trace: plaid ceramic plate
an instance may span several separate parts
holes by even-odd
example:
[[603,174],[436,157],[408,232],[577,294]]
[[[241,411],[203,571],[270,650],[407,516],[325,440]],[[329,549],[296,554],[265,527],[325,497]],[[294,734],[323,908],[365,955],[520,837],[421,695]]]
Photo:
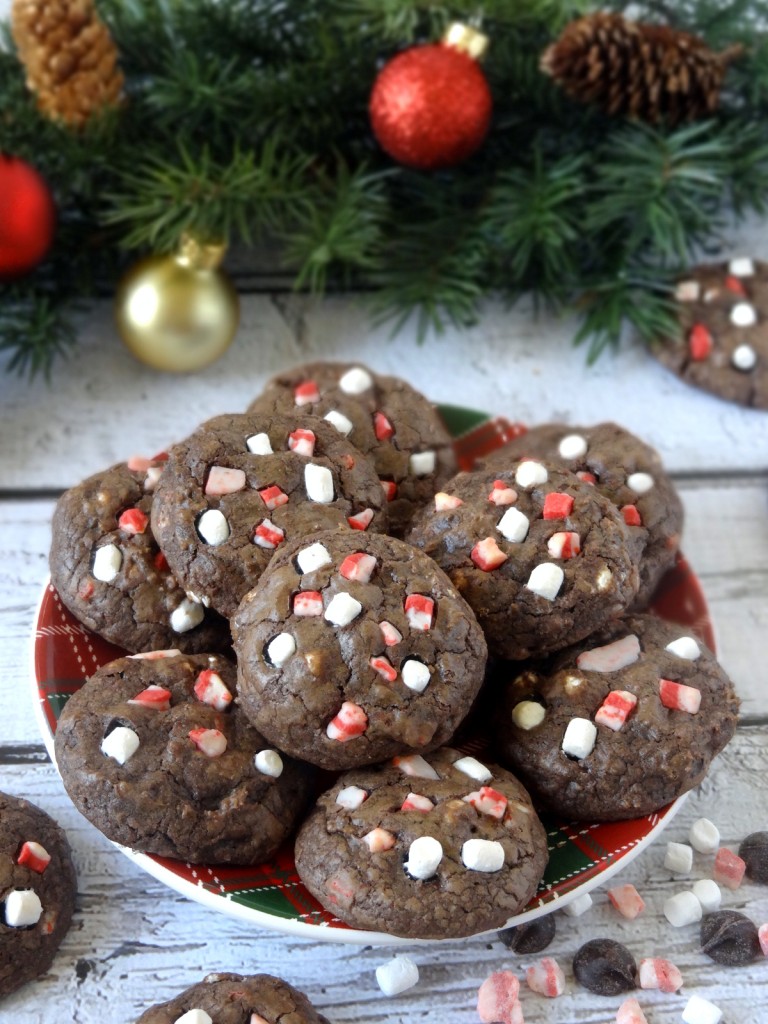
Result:
[[[351,943],[398,944],[405,941],[387,934],[351,929],[322,908],[303,886],[295,870],[292,846],[287,843],[271,861],[254,867],[227,867],[196,865],[119,848],[141,868],[177,892],[228,915],[284,933]],[[657,837],[686,799],[682,797],[651,816],[621,822],[589,824],[542,816],[548,837],[550,860],[537,892],[525,911],[511,920],[510,925],[537,917],[563,905],[611,877]],[[89,632],[70,615],[50,583],[43,592],[36,616],[33,643],[32,681],[36,711],[43,738],[52,760],[55,725],[66,701],[98,667],[126,652]],[[656,614],[690,628],[714,650],[714,637],[706,603],[698,581],[684,558],[679,557],[676,566],[663,578],[652,607]],[[439,408],[455,440],[456,455],[462,468],[469,468],[474,460],[524,432],[524,426],[459,407],[443,406]],[[460,745],[468,753],[483,754],[483,736]]]

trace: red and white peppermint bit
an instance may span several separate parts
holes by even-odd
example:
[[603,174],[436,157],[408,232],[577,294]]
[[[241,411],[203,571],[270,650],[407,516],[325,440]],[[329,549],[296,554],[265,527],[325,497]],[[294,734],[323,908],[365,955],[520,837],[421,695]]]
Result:
[[282,491],[278,486],[274,485],[258,492],[268,509],[271,511],[289,502],[289,496]]
[[637,704],[637,696],[627,691],[616,690],[609,693],[595,715],[595,722],[603,725],[614,731],[620,730]]
[[572,512],[574,501],[573,497],[565,493],[559,492],[550,492],[545,497],[543,508],[543,519],[560,519],[567,518]]
[[169,571],[169,566],[166,557],[162,551],[158,551],[153,560],[154,568],[159,572],[165,572]]
[[355,457],[348,453],[344,453],[339,456],[339,462],[348,470],[353,469],[356,463]]
[[500,820],[504,818],[508,802],[507,798],[501,793],[488,786],[484,786],[479,790],[468,794],[463,800],[471,804],[478,812]]
[[638,981],[641,989],[657,989],[666,993],[674,993],[683,986],[683,979],[679,970],[671,961],[661,958],[646,958],[640,960]]
[[583,671],[592,671],[604,673],[618,671],[637,661],[640,655],[640,645],[637,636],[632,633],[622,638],[609,644],[582,652],[577,658],[577,667]]
[[381,827],[377,827],[362,837],[362,841],[367,845],[370,852],[373,853],[382,852],[393,848],[396,840],[394,835]]
[[688,336],[688,347],[690,358],[695,361],[703,361],[707,359],[711,353],[713,346],[713,340],[712,335],[708,328],[703,323],[695,323],[691,329]]
[[393,425],[383,412],[378,411],[373,415],[374,430],[377,440],[382,441],[388,440],[394,435],[395,431]]
[[397,677],[397,671],[388,660],[386,657],[380,656],[370,658],[369,663],[370,667],[374,669],[382,678],[389,682],[395,681]]
[[678,710],[695,715],[699,710],[701,702],[701,692],[696,688],[661,678],[659,684],[660,700],[663,705],[672,710]]
[[579,533],[570,531],[554,533],[549,539],[547,543],[547,548],[549,556],[556,559],[569,559],[578,555],[581,550]]
[[623,1002],[617,1011],[616,1020],[616,1024],[648,1024],[647,1019],[642,1010],[638,1002],[634,997],[630,997]]
[[522,1019],[519,1000],[520,983],[517,977],[510,971],[500,971],[489,976],[481,985],[478,991],[477,1013],[483,1024],[517,1024]]
[[364,531],[368,528],[374,516],[373,509],[367,508],[352,516],[346,518],[350,527],[357,530]]
[[369,794],[364,789],[354,786],[348,786],[338,792],[336,800],[336,804],[348,810],[354,810],[360,807],[367,798]]
[[392,764],[408,776],[436,780],[440,777],[434,768],[420,755],[406,755],[393,757]]
[[275,549],[285,538],[285,531],[281,528],[272,523],[269,519],[264,519],[254,530],[254,535],[253,539],[255,544],[266,549]]
[[93,581],[88,578],[83,578],[79,584],[77,593],[79,598],[84,601],[89,601],[95,592],[95,587]]
[[143,534],[149,522],[149,518],[143,511],[138,508],[131,508],[125,510],[120,516],[118,520],[118,527],[126,533],[132,535]]
[[513,504],[517,501],[518,495],[514,489],[509,487],[505,481],[498,479],[493,482],[493,486],[488,496],[488,501],[498,506],[504,506]]
[[316,382],[312,380],[307,380],[294,387],[294,400],[296,406],[302,406],[319,401],[320,397],[320,393]]
[[365,583],[369,582],[377,564],[377,559],[372,555],[361,552],[355,552],[344,559],[339,569],[340,575],[347,579]]
[[596,484],[597,480],[596,475],[588,471],[577,471],[576,476],[583,482],[592,485]]
[[627,526],[639,527],[642,526],[642,518],[636,506],[631,504],[626,504],[620,510],[622,515]]
[[608,890],[608,896],[611,903],[618,912],[624,917],[631,920],[637,917],[645,908],[645,903],[633,884],[628,883]]
[[713,870],[713,879],[720,884],[731,890],[739,888],[744,877],[746,866],[745,861],[736,854],[722,846],[716,855]]
[[150,466],[147,471],[143,485],[144,490],[147,492],[153,492],[160,479],[162,472],[162,467],[156,466]]
[[421,631],[426,631],[430,629],[433,622],[435,603],[431,598],[420,594],[409,594],[406,599],[404,606],[405,614],[411,629]]
[[204,754],[210,758],[215,758],[223,754],[227,747],[227,740],[223,733],[217,729],[197,728],[189,731],[188,735],[191,742]]
[[758,929],[758,936],[761,949],[764,956],[768,957],[768,923],[764,923]]
[[379,628],[382,634],[383,639],[386,646],[394,646],[402,641],[402,634],[392,624],[387,621],[383,621],[379,623]]
[[205,486],[204,493],[209,496],[220,496],[241,491],[246,487],[246,477],[243,470],[215,465],[210,468]]
[[438,492],[434,495],[435,511],[440,511],[451,510],[460,507],[463,503],[462,499],[444,492]]
[[475,565],[483,571],[489,572],[494,570],[507,561],[508,557],[499,547],[494,538],[488,537],[483,540],[478,542],[473,548],[470,554],[471,559]]
[[526,981],[528,986],[532,991],[550,998],[556,998],[563,994],[565,987],[565,978],[562,970],[557,962],[552,958],[546,957],[526,969]]
[[353,702],[344,701],[337,715],[327,724],[326,733],[329,739],[341,742],[346,742],[360,736],[366,731],[368,720],[366,713],[360,706]]
[[410,792],[407,795],[400,808],[401,811],[417,811],[421,813],[428,813],[433,809],[434,804],[428,797]]
[[182,655],[180,649],[165,649],[163,650],[158,650],[129,655],[128,658],[135,660],[163,660],[175,657]]
[[292,608],[294,615],[302,617],[308,617],[321,616],[323,613],[323,606],[322,593],[315,591],[301,591],[294,596]]
[[387,501],[393,501],[397,494],[397,485],[392,481],[380,479],[380,483]]
[[23,844],[16,860],[17,865],[26,866],[35,873],[42,874],[48,866],[52,857],[40,843],[33,841],[25,841]]
[[733,275],[728,275],[725,280],[724,285],[726,289],[744,298],[748,298],[748,293],[739,278]]
[[303,456],[313,456],[316,440],[316,436],[313,431],[302,428],[297,428],[288,436],[288,447],[297,454]]
[[158,685],[150,685],[126,703],[143,705],[159,711],[167,711],[170,707],[171,691]]
[[218,711],[224,711],[229,707],[233,699],[232,694],[218,673],[209,669],[199,672],[194,685],[194,692],[198,700],[212,707]]
[[126,466],[130,472],[145,473],[150,467],[154,460],[147,457],[136,455],[132,455],[127,459]]
[[271,1024],[265,1018],[256,1012],[252,1012],[249,1022],[249,1024]]

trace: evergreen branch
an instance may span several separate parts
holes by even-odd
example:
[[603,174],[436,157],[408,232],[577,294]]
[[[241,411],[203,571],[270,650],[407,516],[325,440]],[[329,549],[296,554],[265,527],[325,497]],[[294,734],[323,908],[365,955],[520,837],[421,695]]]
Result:
[[671,296],[671,285],[666,286],[657,276],[633,276],[621,271],[616,277],[599,283],[582,297],[577,307],[583,318],[582,323],[574,339],[574,345],[588,344],[587,361],[592,365],[606,349],[618,347],[626,334],[627,327],[631,326],[647,345],[665,338],[675,338],[678,332],[677,307]]
[[6,370],[32,378],[41,373],[49,377],[55,359],[66,354],[76,344],[77,336],[71,318],[73,310],[54,296],[41,296],[30,293],[4,297],[0,314],[0,353],[9,356],[5,365]]

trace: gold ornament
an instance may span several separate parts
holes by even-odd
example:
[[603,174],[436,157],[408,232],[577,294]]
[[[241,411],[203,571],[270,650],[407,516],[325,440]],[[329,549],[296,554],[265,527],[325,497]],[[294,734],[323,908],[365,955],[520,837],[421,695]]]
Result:
[[203,244],[190,236],[184,236],[177,253],[151,256],[141,261],[125,275],[118,288],[116,298],[116,315],[118,330],[125,345],[139,360],[156,369],[173,372],[188,372],[201,369],[219,358],[231,344],[239,324],[239,298],[228,277],[219,269],[226,247],[222,244]]

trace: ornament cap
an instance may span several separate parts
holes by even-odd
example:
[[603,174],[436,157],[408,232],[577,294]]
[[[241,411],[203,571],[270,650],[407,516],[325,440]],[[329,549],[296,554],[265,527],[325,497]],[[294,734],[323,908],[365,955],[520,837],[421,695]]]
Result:
[[444,44],[465,53],[474,60],[480,60],[487,50],[489,43],[489,37],[475,28],[460,22],[454,22],[448,28],[442,39]]
[[202,271],[217,269],[222,263],[227,250],[227,245],[224,241],[212,242],[204,242],[189,233],[185,232],[181,237],[177,251],[174,255],[176,262],[183,266]]

